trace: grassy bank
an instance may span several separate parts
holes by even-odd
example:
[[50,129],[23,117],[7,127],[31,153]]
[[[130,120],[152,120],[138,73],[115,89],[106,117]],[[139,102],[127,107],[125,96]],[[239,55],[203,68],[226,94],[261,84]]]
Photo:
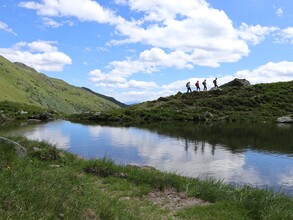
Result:
[[254,86],[232,87],[226,87],[221,90],[202,92],[183,93],[179,92],[175,95],[167,97],[162,97],[154,101],[150,101],[124,108],[100,114],[92,114],[75,116],[79,119],[82,118],[94,121],[109,121],[132,122],[167,121],[204,121],[207,119],[214,121],[222,121],[233,122],[237,121],[244,122],[255,122],[259,123],[268,122],[273,122],[279,117],[290,115],[293,116],[293,81],[288,82],[283,82],[252,85]]
[[39,107],[33,105],[29,105],[21,103],[16,102],[4,101],[0,101],[0,123],[3,122],[7,121],[20,120],[37,119],[42,120],[48,120],[49,118],[53,119],[62,117],[64,114],[56,112],[56,111]]
[[5,142],[0,142],[0,219],[293,219],[293,199],[285,196],[266,191],[254,189],[247,187],[235,188],[217,181],[201,181],[197,179],[187,178],[170,173],[165,173],[149,168],[140,168],[133,166],[118,166],[108,159],[87,161],[70,154],[58,150],[44,142],[29,141],[21,137],[12,139],[20,144],[27,150],[26,158],[20,158],[12,146]]

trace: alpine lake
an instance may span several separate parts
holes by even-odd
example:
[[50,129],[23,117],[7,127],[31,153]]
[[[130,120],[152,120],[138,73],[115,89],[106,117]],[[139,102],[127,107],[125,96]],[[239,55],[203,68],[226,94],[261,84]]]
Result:
[[174,122],[151,123],[137,126],[108,125],[75,123],[62,120],[43,123],[4,124],[0,126],[0,135],[11,136],[23,136],[33,140],[42,140],[53,143],[56,147],[88,159],[99,158],[97,159],[108,158],[122,165],[131,164],[148,165],[162,171],[173,172],[183,176],[196,177],[203,179],[213,178],[234,185],[249,185],[256,188],[263,188],[293,196],[293,124],[251,124],[229,123],[208,123]]

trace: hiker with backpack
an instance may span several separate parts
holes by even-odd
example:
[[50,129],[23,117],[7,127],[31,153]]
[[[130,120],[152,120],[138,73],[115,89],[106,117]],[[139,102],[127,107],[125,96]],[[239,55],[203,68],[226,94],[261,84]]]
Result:
[[186,83],[187,93],[190,91],[191,93],[192,91],[190,87],[190,82],[188,82]]
[[217,82],[217,78],[216,77],[213,81],[214,85],[214,87],[218,88]]
[[202,81],[203,87],[204,85],[203,91],[207,91],[206,80],[205,78],[203,82]]
[[195,84],[197,91],[200,91],[199,81],[198,80]]

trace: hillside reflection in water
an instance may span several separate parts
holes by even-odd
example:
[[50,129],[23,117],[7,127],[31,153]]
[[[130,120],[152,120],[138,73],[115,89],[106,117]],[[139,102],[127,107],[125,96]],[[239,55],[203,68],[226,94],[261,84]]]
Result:
[[119,164],[145,164],[153,166],[160,170],[175,172],[184,176],[221,179],[227,182],[237,184],[249,184],[253,186],[272,188],[277,191],[281,190],[293,196],[293,126],[272,124],[258,125],[228,124],[202,125],[190,123],[164,123],[152,124],[136,127],[127,127],[77,124],[66,121],[55,121],[44,124],[17,126],[0,126],[0,133],[19,135],[23,135],[30,139],[46,140],[61,148],[85,158],[98,158],[109,157]]

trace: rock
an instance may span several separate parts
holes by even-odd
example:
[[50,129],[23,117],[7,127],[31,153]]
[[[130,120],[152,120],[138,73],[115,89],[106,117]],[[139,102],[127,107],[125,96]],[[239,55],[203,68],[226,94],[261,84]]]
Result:
[[42,151],[41,150],[41,149],[37,147],[33,147],[34,152]]
[[37,119],[28,119],[27,121],[30,123],[38,123],[42,121],[38,119]]
[[149,165],[145,165],[133,164],[127,164],[128,167],[132,167],[144,170],[156,170],[156,168]]
[[224,87],[231,87],[235,86],[239,87],[244,86],[249,86],[250,84],[250,82],[249,81],[245,79],[241,79],[235,78],[235,79],[227,83],[222,85],[221,88]]
[[204,117],[207,119],[213,118],[213,114],[207,111],[204,113]]
[[56,168],[60,168],[61,166],[62,165],[57,165],[53,164],[48,166],[51,166],[49,167]]
[[0,121],[6,121],[10,119],[8,118],[7,117],[5,114],[0,114]]
[[25,148],[21,145],[18,143],[3,137],[0,137],[0,142],[3,142],[13,146],[14,147],[16,151],[18,156],[21,158],[25,158],[27,154],[27,152]]
[[209,90],[212,91],[222,91],[222,89],[218,87],[213,87]]
[[46,112],[44,112],[38,115],[29,116],[28,118],[29,120],[33,119],[45,121],[49,120],[53,120],[54,118],[53,114]]
[[40,120],[52,120],[53,119],[53,115],[52,114],[47,112],[44,112],[40,114]]
[[285,116],[277,118],[276,122],[279,123],[293,123],[293,119],[289,116]]

